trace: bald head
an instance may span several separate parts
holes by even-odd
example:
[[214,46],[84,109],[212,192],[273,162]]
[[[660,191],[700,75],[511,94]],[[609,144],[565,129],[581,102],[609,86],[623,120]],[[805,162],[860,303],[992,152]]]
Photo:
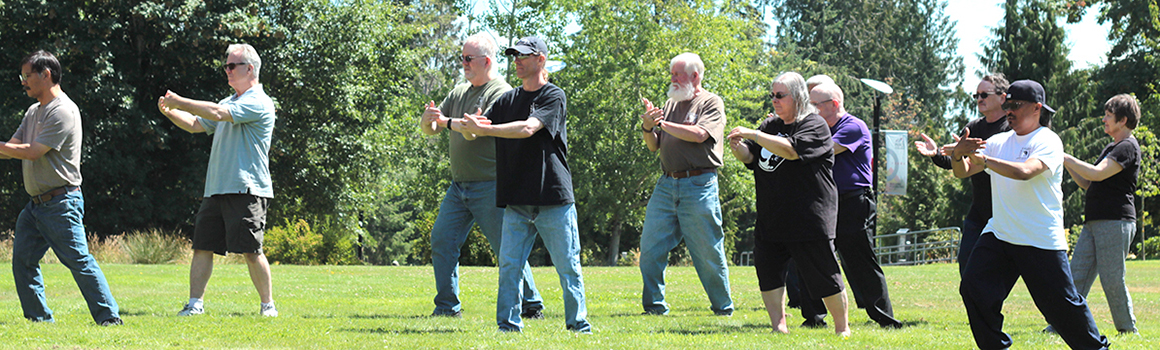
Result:
[[815,75],[811,77],[806,81],[807,89],[811,90],[815,87],[822,84],[835,84],[834,80],[827,75],[821,74],[819,75]]
[[846,113],[844,107],[844,95],[840,87],[832,83],[822,83],[813,88],[810,92],[810,102],[818,108],[820,115],[827,119],[835,118]]

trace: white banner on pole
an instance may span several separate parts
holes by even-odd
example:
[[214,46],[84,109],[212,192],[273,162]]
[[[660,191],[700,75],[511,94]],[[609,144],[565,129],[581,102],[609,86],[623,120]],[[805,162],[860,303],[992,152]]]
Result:
[[882,130],[886,152],[885,158],[884,181],[884,194],[899,195],[906,195],[907,189],[907,174],[908,166],[907,153],[908,149],[907,146],[908,136],[907,131],[897,130]]

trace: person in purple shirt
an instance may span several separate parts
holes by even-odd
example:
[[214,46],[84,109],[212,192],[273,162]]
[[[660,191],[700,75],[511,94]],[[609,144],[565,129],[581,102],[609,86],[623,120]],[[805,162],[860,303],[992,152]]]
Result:
[[[903,323],[894,318],[884,274],[873,251],[873,239],[876,223],[876,211],[875,194],[872,186],[871,159],[872,155],[870,131],[863,121],[846,112],[844,105],[844,94],[840,87],[830,82],[814,87],[810,93],[810,101],[829,126],[832,135],[834,154],[833,176],[838,192],[838,212],[834,244],[850,287],[858,304],[863,305],[870,318],[882,327],[901,328]],[[820,315],[814,315],[814,321],[824,323],[825,310],[818,310]]]

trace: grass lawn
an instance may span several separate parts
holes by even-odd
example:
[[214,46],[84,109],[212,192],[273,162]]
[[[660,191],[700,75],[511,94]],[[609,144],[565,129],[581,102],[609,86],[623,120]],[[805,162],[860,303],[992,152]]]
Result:
[[[496,269],[484,267],[461,268],[461,294],[465,307],[462,319],[426,318],[432,310],[433,284],[429,267],[331,266],[274,266],[275,297],[281,316],[275,319],[258,316],[258,300],[243,265],[218,265],[206,295],[206,315],[184,318],[174,316],[187,299],[187,265],[102,265],[119,303],[125,326],[104,328],[94,324],[69,272],[61,264],[44,265],[48,302],[55,312],[56,324],[31,323],[23,319],[7,265],[0,272],[0,348],[86,349],[91,348],[498,348],[510,349],[601,348],[625,349],[686,348],[970,349],[974,347],[958,291],[956,264],[885,268],[896,314],[908,326],[898,330],[881,330],[860,310],[851,311],[852,338],[844,339],[834,336],[831,329],[816,330],[798,327],[803,319],[791,308],[791,335],[772,334],[758,291],[752,267],[731,267],[731,280],[737,312],[731,317],[714,317],[692,267],[669,268],[667,297],[674,310],[667,316],[642,316],[639,303],[640,281],[638,269],[631,267],[584,267],[590,321],[595,334],[582,336],[564,330],[561,291],[553,268],[535,268],[537,283],[546,300],[545,320],[529,320],[523,334],[497,333],[495,316]],[[1160,309],[1160,261],[1128,262],[1129,282],[1141,336],[1116,336],[1098,281],[1090,296],[1090,304],[1100,328],[1118,349],[1160,349]],[[1007,302],[1005,330],[1013,337],[1016,349],[1066,348],[1059,337],[1038,332],[1046,325],[1020,281]]]

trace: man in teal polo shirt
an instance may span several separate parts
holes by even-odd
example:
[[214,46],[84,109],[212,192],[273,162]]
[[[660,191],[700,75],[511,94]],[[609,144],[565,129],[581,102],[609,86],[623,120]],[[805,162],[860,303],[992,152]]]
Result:
[[198,315],[204,313],[202,297],[212,272],[214,254],[239,253],[244,254],[251,278],[261,299],[260,315],[274,317],[279,314],[273,303],[270,267],[262,249],[263,234],[266,221],[266,211],[273,194],[268,155],[276,117],[274,104],[258,80],[261,61],[253,47],[247,44],[237,44],[228,46],[226,62],[223,66],[230,85],[236,93],[216,103],[189,99],[169,91],[157,101],[159,110],[177,126],[191,133],[205,133],[214,135],[206,177],[203,203],[196,217],[190,276],[190,299],[178,316]]

